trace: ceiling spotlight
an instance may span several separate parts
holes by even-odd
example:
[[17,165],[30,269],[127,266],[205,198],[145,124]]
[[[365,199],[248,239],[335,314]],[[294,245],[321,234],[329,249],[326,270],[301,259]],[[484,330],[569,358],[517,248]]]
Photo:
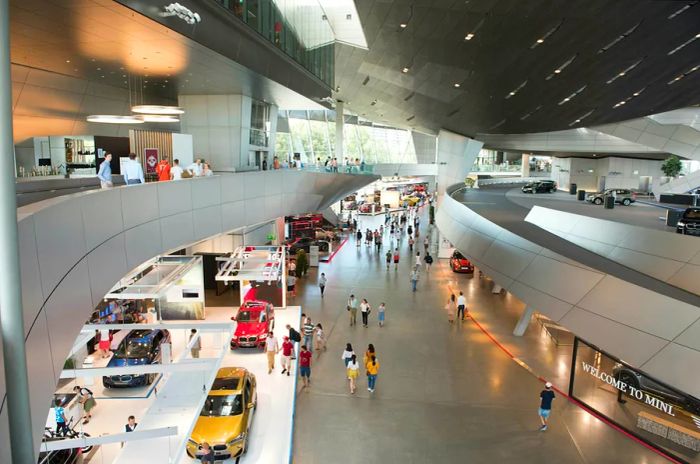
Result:
[[400,26],[402,29],[407,27],[407,24],[405,23],[401,23]]
[[567,97],[563,99],[563,102],[567,102],[571,100],[569,99],[571,98]]
[[625,71],[621,72],[618,74],[620,77],[625,76],[626,73],[624,72]]
[[183,114],[184,110],[180,107],[160,105],[138,105],[131,108],[132,112],[136,113],[147,114],[172,115]]
[[700,38],[700,33],[699,33],[694,37],[699,38]]
[[544,42],[544,39],[542,38],[539,39],[538,38],[536,42],[540,44]]
[[70,60],[67,60],[64,62],[69,63],[70,63]]
[[470,33],[465,36],[465,40],[469,41],[470,40],[474,37],[474,34],[472,33]]
[[512,90],[509,94],[510,96],[514,96],[516,93],[513,91]]
[[623,105],[627,102],[625,101],[621,101],[617,104],[622,105]]
[[403,73],[408,73],[409,69],[408,67],[404,67],[402,70]]
[[461,85],[459,83],[455,83],[454,86],[455,88],[459,88]]
[[635,92],[634,94],[633,92],[633,96],[639,96],[639,92]]
[[86,118],[88,122],[100,123],[121,124],[140,124],[144,123],[144,119],[140,116],[136,116],[110,115],[90,115]]
[[554,73],[557,74],[561,73],[561,69],[556,69],[555,68]]

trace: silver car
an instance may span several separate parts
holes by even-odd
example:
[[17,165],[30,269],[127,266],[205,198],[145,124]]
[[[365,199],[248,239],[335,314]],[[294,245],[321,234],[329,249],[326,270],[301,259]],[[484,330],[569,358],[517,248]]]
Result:
[[591,194],[586,197],[586,201],[599,205],[603,204],[605,195],[613,195],[616,203],[628,206],[636,201],[636,194],[628,189],[607,189],[604,191]]

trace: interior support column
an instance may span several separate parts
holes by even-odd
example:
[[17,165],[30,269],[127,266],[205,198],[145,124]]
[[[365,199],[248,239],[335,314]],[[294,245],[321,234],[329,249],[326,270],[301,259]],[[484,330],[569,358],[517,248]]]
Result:
[[516,325],[512,333],[516,336],[523,336],[528,326],[532,316],[534,314],[535,310],[532,306],[527,306],[524,311]]
[[12,87],[10,67],[10,35],[9,0],[0,0],[0,255],[0,321],[2,337],[5,380],[7,395],[6,403],[10,434],[11,452],[11,462],[17,464],[35,464],[32,433],[26,357],[18,246],[17,213],[16,206],[12,106]]
[[344,145],[343,147],[344,140],[343,136],[344,120],[344,104],[341,100],[336,103],[335,138],[335,156],[337,160],[339,167],[344,165]]

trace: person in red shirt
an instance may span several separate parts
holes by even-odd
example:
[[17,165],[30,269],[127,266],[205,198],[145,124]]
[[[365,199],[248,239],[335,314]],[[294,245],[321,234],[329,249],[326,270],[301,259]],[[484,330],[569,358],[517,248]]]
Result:
[[302,345],[299,357],[300,372],[302,379],[304,387],[308,387],[310,383],[311,368],[311,364],[312,352],[307,349],[306,345]]
[[291,367],[291,359],[293,352],[294,348],[294,344],[290,340],[288,336],[285,336],[282,346],[281,364],[283,369],[282,374],[290,375]]
[[159,181],[170,181],[170,174],[171,168],[167,159],[168,158],[163,158],[156,166],[156,171]]

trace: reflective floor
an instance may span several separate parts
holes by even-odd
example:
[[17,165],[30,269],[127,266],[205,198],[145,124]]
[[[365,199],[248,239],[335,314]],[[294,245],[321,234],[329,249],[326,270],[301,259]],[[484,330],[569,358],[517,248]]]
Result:
[[[328,337],[328,351],[314,357],[311,386],[297,394],[294,442],[294,462],[303,464],[330,463],[662,463],[668,461],[618,433],[561,397],[555,400],[549,430],[540,433],[537,412],[542,384],[528,371],[514,362],[471,321],[449,325],[444,308],[451,288],[463,289],[476,319],[511,352],[564,390],[567,386],[571,347],[558,346],[535,319],[523,338],[510,334],[524,306],[508,294],[492,294],[490,280],[451,273],[445,260],[437,260],[429,274],[422,272],[417,292],[411,293],[409,251],[404,237],[399,268],[386,271],[384,255],[364,246],[357,248],[352,238],[329,264],[322,264],[319,270],[328,277],[325,299],[320,299],[316,270],[300,281],[300,293],[290,304],[300,304],[316,323],[321,321]],[[375,345],[381,366],[375,393],[369,393],[362,368],[356,395],[349,394],[341,353],[349,341],[361,358],[369,342]],[[375,309],[382,300],[387,306],[385,327],[379,328],[375,311],[370,317],[370,328],[350,327],[346,303],[349,293],[368,300]],[[361,227],[374,227],[382,218],[363,218]]]

